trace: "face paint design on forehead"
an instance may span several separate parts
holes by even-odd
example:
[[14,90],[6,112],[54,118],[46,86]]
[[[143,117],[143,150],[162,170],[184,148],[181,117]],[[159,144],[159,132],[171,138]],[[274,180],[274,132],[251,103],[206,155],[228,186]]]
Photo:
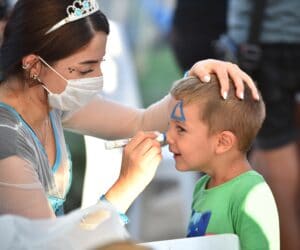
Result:
[[183,100],[179,100],[181,101],[178,101],[176,105],[174,107],[170,117],[171,117],[172,120],[174,120],[182,122],[186,121],[186,120],[183,110]]

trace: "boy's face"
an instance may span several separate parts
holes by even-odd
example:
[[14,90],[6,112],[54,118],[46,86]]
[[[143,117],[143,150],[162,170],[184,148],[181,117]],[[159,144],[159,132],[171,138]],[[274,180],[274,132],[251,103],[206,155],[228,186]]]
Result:
[[[208,136],[208,126],[200,120],[201,105],[197,104],[190,104],[180,108],[178,104],[174,109],[171,116],[170,123],[167,133],[167,141],[169,145],[169,150],[174,154],[174,158],[176,162],[176,169],[180,171],[204,171],[209,164],[214,155],[214,145],[215,140],[213,135]],[[177,119],[181,117],[185,119]]]

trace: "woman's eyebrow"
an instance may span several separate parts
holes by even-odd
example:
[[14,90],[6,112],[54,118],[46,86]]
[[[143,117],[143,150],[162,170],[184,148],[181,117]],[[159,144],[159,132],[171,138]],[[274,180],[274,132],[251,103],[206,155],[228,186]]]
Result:
[[87,64],[94,64],[99,63],[100,60],[89,60],[85,61],[78,63],[84,65]]

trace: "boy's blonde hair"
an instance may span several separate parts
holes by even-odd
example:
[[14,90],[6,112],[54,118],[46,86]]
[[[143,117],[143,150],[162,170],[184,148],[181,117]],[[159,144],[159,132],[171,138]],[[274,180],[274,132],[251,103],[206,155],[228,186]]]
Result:
[[178,100],[183,100],[183,105],[198,103],[200,108],[199,116],[202,121],[208,125],[209,133],[211,135],[223,131],[230,131],[235,134],[238,140],[238,149],[242,152],[247,153],[263,122],[265,117],[265,106],[261,96],[259,101],[253,99],[250,89],[245,83],[244,100],[241,100],[236,97],[235,88],[230,80],[230,87],[226,101],[221,97],[220,90],[220,84],[216,76],[212,74],[210,83],[204,83],[195,77],[190,77],[182,79],[176,82],[171,90],[171,93],[174,98]]

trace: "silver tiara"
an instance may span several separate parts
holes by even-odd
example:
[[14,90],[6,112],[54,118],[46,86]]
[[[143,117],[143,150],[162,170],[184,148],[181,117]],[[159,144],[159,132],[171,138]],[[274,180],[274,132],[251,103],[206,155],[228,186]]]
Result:
[[99,10],[99,7],[96,1],[97,0],[75,0],[72,5],[69,5],[66,10],[67,14],[67,17],[66,17],[51,27],[45,34],[48,34],[68,23],[72,22],[90,15],[94,13]]

